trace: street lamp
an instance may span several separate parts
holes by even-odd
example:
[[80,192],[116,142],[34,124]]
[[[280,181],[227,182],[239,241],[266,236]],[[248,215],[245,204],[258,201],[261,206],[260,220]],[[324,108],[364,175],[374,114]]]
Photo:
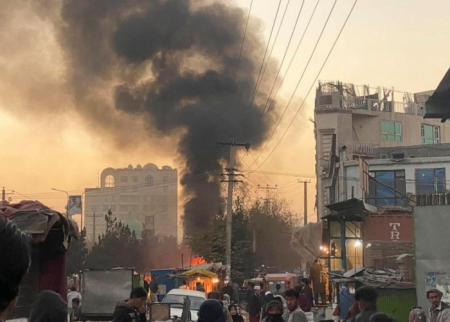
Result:
[[69,220],[70,219],[69,216],[68,211],[69,211],[68,207],[69,203],[69,193],[66,191],[54,188],[51,188],[51,190],[52,190],[65,193],[67,196],[67,201],[65,209],[66,207],[66,216]]

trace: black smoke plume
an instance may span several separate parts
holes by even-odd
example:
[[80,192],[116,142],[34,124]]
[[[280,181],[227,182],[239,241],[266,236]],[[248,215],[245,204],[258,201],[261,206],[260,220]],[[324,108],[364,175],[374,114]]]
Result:
[[[65,0],[62,5],[61,18],[58,22],[59,38],[67,58],[69,77],[68,81],[73,93],[80,113],[94,125],[121,137],[125,135],[133,128],[120,128],[120,117],[123,113],[144,119],[150,136],[159,135],[178,139],[178,153],[185,162],[181,183],[188,198],[184,211],[184,225],[186,233],[193,234],[219,211],[220,179],[219,174],[223,160],[228,160],[229,152],[228,148],[216,146],[217,141],[229,141],[231,137],[241,142],[251,141],[252,147],[258,147],[265,138],[275,112],[271,111],[259,122],[267,96],[263,93],[264,83],[252,106],[250,103],[265,47],[262,43],[260,34],[250,28],[247,33],[241,59],[239,55],[247,17],[243,10],[227,5],[228,1],[217,3],[201,3],[191,0]],[[269,64],[265,79],[273,81],[273,64]],[[117,113],[111,114],[111,105]]]

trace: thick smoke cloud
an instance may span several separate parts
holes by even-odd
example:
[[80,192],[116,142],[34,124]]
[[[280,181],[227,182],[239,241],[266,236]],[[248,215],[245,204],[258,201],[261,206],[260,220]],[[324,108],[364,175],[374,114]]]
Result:
[[[147,138],[130,138],[131,129],[119,127],[122,115],[145,121],[147,130],[150,136],[172,137],[178,141],[178,152],[186,164],[181,181],[188,199],[184,213],[184,226],[187,233],[193,233],[219,211],[220,182],[217,173],[223,161],[228,159],[229,149],[216,146],[217,141],[229,141],[231,137],[243,143],[251,139],[252,146],[257,147],[263,142],[270,127],[274,111],[270,111],[263,121],[259,122],[266,96],[257,97],[254,103],[249,107],[264,50],[259,34],[249,31],[246,37],[245,47],[239,63],[239,53],[246,21],[245,11],[219,3],[214,3],[195,7],[194,1],[184,0],[64,0],[60,19],[55,20],[60,42],[65,53],[68,66],[68,82],[73,93],[79,113],[104,131],[109,131],[124,141]],[[273,66],[269,65],[265,78],[273,80],[269,75]],[[112,106],[117,113],[112,113]]]

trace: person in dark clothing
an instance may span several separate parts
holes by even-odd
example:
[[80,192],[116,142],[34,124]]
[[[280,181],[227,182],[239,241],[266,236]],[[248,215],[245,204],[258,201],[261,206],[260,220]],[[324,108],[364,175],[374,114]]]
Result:
[[266,317],[261,321],[263,322],[286,322],[283,318],[283,305],[277,300],[272,300],[266,304],[265,309],[264,309]]
[[14,309],[18,299],[19,289],[23,276],[27,273],[30,263],[29,246],[27,237],[13,224],[6,219],[0,218],[0,298],[0,321],[6,321]]
[[268,303],[274,300],[274,295],[270,292],[266,292],[264,300],[266,304],[262,305],[261,320],[262,321],[267,315],[267,307]]
[[257,285],[257,286],[254,287],[254,293],[250,296],[247,307],[247,310],[249,314],[249,322],[259,322],[260,320],[261,308],[261,297],[260,293],[261,291],[261,287]]
[[80,321],[81,319],[81,310],[80,299],[76,298],[75,297],[72,301],[72,311],[70,315],[70,321]]
[[224,322],[226,321],[225,316],[223,313],[223,307],[220,303],[220,302],[214,299],[208,299],[201,304],[198,313],[198,322]]
[[150,294],[150,299],[152,303],[154,303],[158,302],[158,300],[157,295],[159,290],[159,286],[157,282],[155,277],[153,277],[150,282],[149,284]]
[[250,282],[249,281],[247,290],[246,295],[246,299],[247,303],[249,301],[251,296],[253,295],[254,291],[254,287],[253,283]]
[[278,282],[275,287],[276,289],[273,293],[274,297],[276,295],[282,295],[281,288],[281,286]]
[[146,320],[145,311],[146,307],[145,306],[147,298],[147,293],[143,287],[137,287],[139,288],[134,288],[130,294],[130,300],[121,301],[117,304],[114,312],[112,322],[145,322]]
[[52,291],[46,290],[39,292],[37,299],[33,303],[28,321],[31,322],[67,322],[68,308],[67,304],[58,293]]
[[228,309],[231,315],[233,322],[244,322],[243,316],[238,313],[238,311],[237,306],[234,304],[230,304],[232,305],[229,305]]
[[300,295],[305,295],[309,302],[309,306],[312,307],[314,302],[313,303],[314,299],[313,291],[310,285],[310,282],[308,278],[302,278],[301,281],[302,291],[301,289]]
[[369,322],[372,316],[377,313],[376,303],[377,301],[377,293],[375,289],[371,287],[360,287],[355,293],[355,299],[358,303],[361,310],[361,312],[353,318],[347,321],[354,322]]
[[377,313],[371,316],[373,317],[370,318],[369,322],[396,322],[395,319],[383,313]]
[[230,281],[225,281],[225,285],[221,290],[222,293],[225,294],[226,294],[230,296],[230,299],[233,298],[234,289],[233,288],[229,282]]

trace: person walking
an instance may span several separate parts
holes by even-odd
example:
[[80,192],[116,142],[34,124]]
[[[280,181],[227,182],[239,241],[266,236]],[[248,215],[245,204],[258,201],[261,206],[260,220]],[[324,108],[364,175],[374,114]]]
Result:
[[114,313],[113,312],[112,322],[146,322],[145,310],[145,306],[147,298],[147,294],[146,290],[142,287],[137,287],[132,290],[130,294],[130,298],[127,300],[121,301],[117,303]]
[[260,296],[261,291],[261,287],[257,285],[253,287],[253,293],[250,297],[248,302],[247,309],[249,316],[249,322],[259,322],[260,320],[261,308],[261,294]]
[[450,306],[440,300],[442,300],[443,293],[439,290],[435,288],[431,288],[426,291],[426,296],[431,305],[429,312],[429,322],[450,322]]
[[295,289],[290,289],[285,292],[285,297],[287,305],[288,311],[288,322],[307,322],[307,318],[305,314],[301,309],[299,306],[298,302],[299,294]]

